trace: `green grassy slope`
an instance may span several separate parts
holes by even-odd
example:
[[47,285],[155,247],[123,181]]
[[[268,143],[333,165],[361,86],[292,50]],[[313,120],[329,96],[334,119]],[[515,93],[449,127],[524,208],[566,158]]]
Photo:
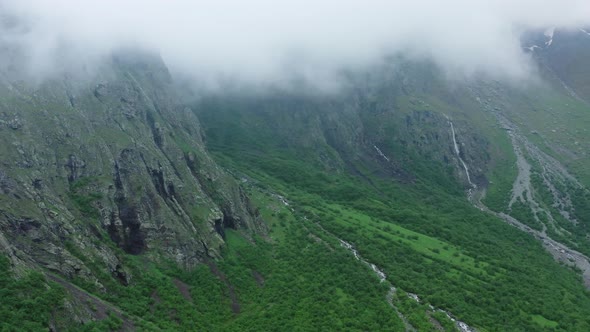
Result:
[[[493,210],[505,211],[516,172],[515,158],[509,138],[488,109],[484,109],[466,86],[449,86],[428,68],[409,67],[394,73],[403,79],[391,79],[386,69],[359,91],[346,96],[296,96],[207,98],[196,106],[208,151],[240,184],[240,191],[269,227],[268,236],[226,226],[221,260],[208,256],[194,268],[185,268],[165,257],[130,256],[105,237],[102,243],[125,268],[125,283],[101,262],[66,240],[63,245],[97,278],[101,286],[76,276],[71,281],[77,291],[91,295],[79,297],[101,319],[83,326],[60,319],[68,309],[60,305],[73,292],[63,294],[61,286],[38,274],[17,278],[0,259],[0,285],[8,300],[0,307],[2,328],[10,330],[17,326],[96,331],[115,329],[209,331],[402,331],[407,323],[422,331],[455,330],[454,324],[441,312],[430,309],[430,305],[446,310],[481,331],[590,331],[590,293],[583,286],[578,271],[557,264],[535,239],[472,206],[465,198],[466,180],[455,156],[446,114],[453,120],[463,158],[470,164],[474,181],[488,189],[484,202]],[[570,156],[564,163],[584,182],[587,162],[583,149],[588,107],[549,87],[536,87],[525,93],[506,90],[487,96],[545,152],[558,159]],[[82,223],[96,218],[96,195],[86,189],[92,182],[74,182],[70,188],[72,204]],[[380,267],[397,290],[388,304],[389,286],[341,245],[339,239],[352,243],[364,259]],[[574,196],[577,217],[588,220],[590,196],[586,191]],[[182,135],[169,136],[185,157],[193,151],[196,165],[202,157]],[[542,191],[538,179],[534,177],[538,200],[550,209],[550,195]],[[566,241],[582,243],[585,234],[581,224]],[[190,212],[192,220],[211,212],[206,206]],[[222,189],[203,178],[202,184],[211,194]],[[104,136],[128,145],[127,140],[102,130]],[[420,302],[413,301],[406,293],[418,294]],[[154,245],[166,245],[167,238]],[[572,158],[568,151],[579,151]]]
[[[568,331],[581,331],[588,328],[589,321],[585,318],[590,309],[590,296],[581,284],[579,275],[557,264],[533,238],[470,206],[465,199],[452,170],[440,163],[393,141],[384,150],[411,171],[411,182],[384,176],[373,162],[368,162],[360,154],[353,158],[346,149],[317,138],[312,150],[300,144],[299,136],[285,134],[267,125],[266,121],[280,122],[287,118],[291,121],[289,125],[307,132],[308,138],[326,134],[310,127],[286,109],[277,107],[275,119],[264,119],[273,114],[249,105],[247,113],[239,107],[240,103],[225,105],[206,103],[198,111],[208,139],[208,147],[220,163],[284,194],[304,217],[341,238],[354,243],[365,258],[385,269],[394,284],[406,291],[416,293],[435,306],[447,309],[474,326],[489,330],[535,330],[554,329]],[[512,158],[506,138],[497,133],[500,143],[490,158],[507,169],[512,169]],[[319,152],[336,150],[337,162],[354,167],[332,168],[320,162]],[[497,181],[492,185],[503,186],[495,198],[492,194],[487,200],[501,200],[512,181]],[[282,236],[289,236],[290,232],[286,227],[272,228]],[[390,133],[401,132],[393,121],[388,121]],[[487,132],[500,133],[501,128],[487,128]],[[497,173],[495,180],[507,174]]]

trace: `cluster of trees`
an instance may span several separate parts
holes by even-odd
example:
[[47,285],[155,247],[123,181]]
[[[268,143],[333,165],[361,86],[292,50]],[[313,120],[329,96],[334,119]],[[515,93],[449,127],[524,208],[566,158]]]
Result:
[[47,281],[43,275],[37,272],[33,272],[27,275],[18,278],[12,273],[9,260],[5,256],[0,256],[0,331],[30,331],[47,330],[50,321],[56,319],[51,315],[63,305],[63,300],[65,297],[65,292],[59,285]]
[[[357,163],[348,166],[356,172],[329,172],[317,159],[301,157],[302,147],[294,142],[276,146],[272,130],[264,126],[254,133],[242,124],[237,140],[220,125],[228,118],[234,118],[234,113],[204,112],[205,128],[215,132],[208,145],[225,165],[260,180],[268,187],[285,193],[298,211],[307,210],[308,228],[317,222],[334,234],[355,244],[365,257],[383,268],[396,286],[421,295],[424,300],[452,312],[460,318],[478,327],[493,330],[543,330],[580,331],[589,329],[590,295],[584,288],[579,274],[556,263],[532,237],[473,207],[466,200],[463,191],[454,178],[452,171],[435,162],[427,163],[422,157],[394,144],[387,150],[395,152],[396,160],[402,160],[414,177],[410,183],[399,182],[373,174],[367,164]],[[427,255],[401,241],[392,241],[388,234],[396,231],[394,227],[382,227],[383,221],[441,240],[460,251],[459,255],[475,263],[474,266],[437,258],[445,250],[430,251]],[[379,225],[351,220],[328,206],[337,204],[379,221]],[[506,196],[499,192],[491,196],[488,203],[501,210],[506,208]],[[516,212],[533,227],[541,227],[526,209],[516,206]],[[501,188],[510,188],[512,179],[500,173]],[[582,216],[586,213],[586,200],[574,204],[581,207],[576,213]],[[408,308],[408,316],[429,320],[423,315],[415,315]],[[588,194],[575,196],[577,201],[587,199]],[[505,169],[512,167],[511,160],[505,160]],[[256,153],[265,146],[265,154]],[[252,112],[253,119],[260,115]],[[298,222],[305,219],[300,214]]]
[[[472,325],[487,330],[516,331],[531,330],[590,331],[590,294],[582,285],[579,274],[556,263],[533,238],[474,208],[465,199],[463,189],[457,184],[450,169],[437,163],[425,163],[424,158],[397,146],[389,146],[413,173],[411,182],[399,182],[372,173],[371,166],[355,161],[336,172],[308,152],[282,136],[278,139],[265,125],[251,131],[242,121],[253,124],[260,119],[256,117],[218,114],[212,111],[202,116],[210,150],[224,166],[259,181],[248,189],[256,206],[262,210],[272,202],[268,190],[285,194],[292,205],[277,204],[264,215],[273,228],[269,238],[247,239],[228,229],[224,260],[208,262],[190,270],[181,269],[172,262],[147,263],[139,257],[118,253],[125,267],[131,270],[132,279],[130,285],[122,285],[84,253],[74,252],[98,277],[108,291],[102,292],[93,284],[83,280],[74,280],[80,287],[119,308],[141,330],[190,330],[257,331],[263,328],[270,331],[299,330],[399,331],[404,329],[404,323],[385,299],[390,288],[339,244],[337,237],[353,243],[365,259],[381,267],[398,290],[393,299],[394,304],[410,324],[422,331],[435,331],[438,323],[452,331],[455,325],[443,314],[430,309],[429,304],[447,310]],[[11,330],[29,323],[31,329],[47,328],[53,309],[62,304],[65,297],[63,290],[36,273],[16,280],[10,273],[7,261],[0,258],[0,306],[1,328]],[[73,201],[85,217],[93,217],[92,203],[97,197],[80,189],[80,183],[72,187]],[[588,191],[572,197],[578,219],[590,216]],[[85,326],[86,331],[115,329],[123,324],[118,316],[112,314],[108,319]],[[438,240],[445,245],[418,250],[424,236]],[[527,211],[517,206],[515,212],[535,227],[539,227]],[[491,205],[504,206],[501,195],[492,195]],[[420,303],[407,297],[404,291],[420,294]]]

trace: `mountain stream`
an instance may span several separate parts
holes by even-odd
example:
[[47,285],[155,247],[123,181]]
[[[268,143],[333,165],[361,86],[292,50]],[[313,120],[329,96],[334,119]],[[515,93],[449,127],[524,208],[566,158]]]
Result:
[[513,185],[509,208],[518,201],[529,206],[536,221],[542,224],[542,230],[536,230],[504,212],[496,212],[489,209],[482,201],[485,196],[485,187],[473,192],[478,187],[471,182],[468,166],[462,158],[457,143],[455,129],[449,117],[445,115],[450,125],[453,138],[454,150],[457,157],[462,165],[467,177],[470,187],[467,191],[468,199],[474,206],[503,220],[507,223],[521,230],[530,234],[542,243],[544,247],[556,260],[578,268],[582,271],[582,276],[586,287],[590,289],[590,258],[549,237],[546,232],[548,226],[539,219],[539,214],[544,214],[550,225],[558,233],[567,232],[557,224],[551,212],[536,201],[532,193],[534,192],[531,182],[531,165],[525,156],[529,157],[542,166],[540,174],[544,184],[553,197],[554,202],[553,206],[559,207],[559,213],[566,220],[575,224],[577,220],[572,217],[569,211],[573,209],[569,193],[563,193],[557,190],[554,181],[559,181],[580,187],[581,185],[574,177],[569,174],[563,165],[558,161],[540,150],[524,136],[520,134],[518,127],[501,114],[497,109],[492,109],[478,98],[479,103],[494,114],[502,128],[506,130],[510,139],[517,159],[516,164],[518,171],[517,177]]

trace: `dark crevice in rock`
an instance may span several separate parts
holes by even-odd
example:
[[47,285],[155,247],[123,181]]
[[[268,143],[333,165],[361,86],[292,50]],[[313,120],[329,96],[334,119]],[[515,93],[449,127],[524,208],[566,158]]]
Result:
[[201,243],[204,249],[206,256],[210,256],[209,249],[206,243],[202,240],[201,239]]
[[[118,211],[118,215],[111,215],[111,221],[108,230],[110,237],[114,241],[128,253],[136,255],[141,253],[146,249],[145,235],[141,228],[141,222],[139,216],[138,210],[135,205],[128,200],[124,193],[120,167],[118,164],[115,164],[115,186],[117,190],[115,194],[115,201]],[[122,230],[119,229],[116,224],[117,216],[122,224]]]
[[[35,243],[40,243],[48,240],[44,231],[42,222],[38,220],[26,217],[16,216],[10,213],[0,210],[0,220],[3,221],[0,225],[0,232],[8,237],[14,238],[18,238],[22,239],[15,244],[15,248],[19,248],[21,250],[29,251],[31,248],[31,241]],[[13,254],[16,253],[13,247]]]
[[115,163],[115,182],[114,180],[115,187],[117,190],[118,191],[123,190],[123,186],[120,174],[120,170],[119,165],[118,163]]
[[122,242],[122,238],[120,234],[119,230],[116,224],[117,216],[117,215],[113,210],[110,215],[109,221],[110,221],[109,225],[107,227],[107,231],[112,241],[117,244],[121,244]]
[[153,139],[158,148],[162,149],[164,142],[163,131],[160,126],[159,123],[156,122],[152,113],[152,112],[147,111],[149,112],[146,112],[146,116],[148,124],[152,132]]
[[112,276],[117,280],[119,281],[121,285],[125,286],[129,286],[129,281],[127,273],[125,272],[120,264],[117,264],[115,268],[112,272]]
[[76,181],[81,175],[81,170],[82,170],[86,167],[86,163],[75,155],[71,154],[68,159],[67,164],[66,162],[65,166],[68,170],[69,171],[68,178],[69,183],[72,183]]
[[[201,189],[218,204],[223,213],[223,218],[220,222],[223,229],[232,228],[230,229],[248,228],[248,218],[251,217],[256,220],[259,216],[259,212],[252,204],[241,186],[237,186],[237,198],[233,201],[237,205],[233,205],[220,195],[217,191],[210,179],[205,177],[203,173],[199,172],[200,164],[194,153],[184,153],[185,161],[193,177],[199,184]],[[241,211],[245,213],[246,220],[240,217]],[[217,231],[219,234],[223,236],[222,232]],[[243,206],[244,210],[240,210]]]
[[154,115],[149,110],[146,114],[146,119],[151,130],[154,142],[163,155],[169,163],[170,167],[174,170],[175,175],[179,178],[183,178],[182,177],[176,166],[175,162],[172,161],[168,155],[165,150],[164,131],[159,123],[155,121]]
[[223,216],[223,226],[224,228],[237,229],[236,220],[237,222],[236,218],[233,217],[230,212],[226,211],[224,211]]
[[152,180],[153,183],[159,195],[166,200],[170,197],[169,196],[168,192],[167,192],[164,178],[164,174],[162,170],[160,165],[159,164],[160,168],[158,169],[153,169],[149,170]]
[[178,203],[182,205],[182,203],[180,197],[181,196],[178,196],[173,182],[168,182],[167,187],[167,191],[170,197],[174,198]]
[[[182,214],[180,205],[181,203],[180,198],[177,194],[174,185],[171,181],[166,182],[166,181],[162,165],[158,162],[158,169],[153,169],[148,166],[147,162],[142,154],[140,154],[142,160],[147,171],[150,175],[153,184],[158,195],[163,199],[166,204],[176,215],[181,216]],[[156,200],[151,191],[148,191],[147,194],[150,198],[152,202],[152,205],[157,206],[159,205],[158,201]]]
[[[216,232],[225,240],[225,228],[223,224],[223,221],[219,219],[218,219],[214,221],[214,227]],[[225,217],[224,218],[225,220]]]
[[122,202],[118,202],[119,210],[119,217],[122,222],[125,231],[124,234],[124,245],[123,249],[128,253],[135,255],[142,253],[146,247],[144,235],[141,229],[141,224],[137,210],[135,206],[126,205],[128,203],[124,201]]
[[185,152],[184,154],[184,158],[186,163],[194,178],[198,180],[198,173],[197,171],[200,167],[199,162],[193,153],[189,153]]
[[208,196],[213,198],[217,196],[212,188],[211,183],[205,179],[202,173],[198,171],[201,167],[200,163],[193,153],[184,153],[185,161],[193,177],[198,183],[200,187]]
[[32,185],[35,189],[39,190],[42,189],[42,184],[43,184],[41,179],[35,178],[37,179],[32,180]]
[[222,219],[218,219],[214,221],[214,227],[216,232],[225,240],[225,230],[230,229],[237,230],[239,223],[240,218],[235,218],[230,209],[226,207],[222,209],[223,215]]
[[41,223],[39,221],[28,218],[24,218],[22,219],[17,221],[17,224],[13,225],[13,226],[18,233],[23,234],[24,234],[34,229],[38,229],[41,227]]

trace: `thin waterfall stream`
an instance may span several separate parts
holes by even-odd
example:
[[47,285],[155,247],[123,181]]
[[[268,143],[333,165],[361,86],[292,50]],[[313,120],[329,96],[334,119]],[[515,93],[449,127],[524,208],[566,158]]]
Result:
[[[404,323],[407,331],[416,331],[416,329],[408,322],[406,318],[398,309],[393,302],[394,296],[398,290],[387,277],[387,276],[380,267],[368,261],[361,256],[358,251],[352,243],[345,241],[328,232],[320,226],[321,229],[335,237],[340,241],[341,246],[350,251],[356,259],[371,268],[373,272],[377,275],[381,283],[387,283],[390,289],[386,297],[389,304]],[[457,319],[449,312],[435,307],[431,305],[428,307],[434,312],[442,312],[452,321],[460,332],[476,332],[477,330],[464,322]],[[417,302],[421,302],[420,298],[417,294],[407,293],[407,296]]]
[[466,175],[467,180],[471,188],[470,190],[475,188],[476,190],[477,186],[476,184],[472,182],[468,166],[461,156],[461,155],[458,143],[457,144],[456,134],[453,123],[450,118],[446,115],[444,115],[448,122],[450,126],[451,130],[453,143],[454,147],[454,151],[464,170]]

